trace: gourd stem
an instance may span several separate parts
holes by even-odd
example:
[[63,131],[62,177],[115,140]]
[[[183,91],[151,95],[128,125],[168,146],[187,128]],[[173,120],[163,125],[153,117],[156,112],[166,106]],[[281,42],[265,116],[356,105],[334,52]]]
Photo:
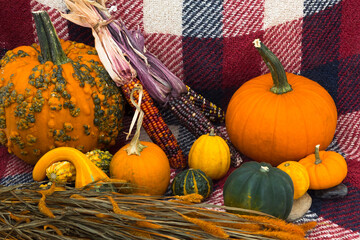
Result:
[[269,50],[259,39],[257,39],[253,42],[255,47],[258,51],[269,69],[271,73],[274,85],[273,86],[270,90],[272,92],[276,94],[283,94],[292,91],[292,86],[288,83],[286,73],[280,61],[276,56],[276,55]]
[[214,128],[212,127],[210,130],[209,136],[216,136]]
[[[141,151],[147,147],[141,143],[139,139],[140,135],[140,132],[143,120],[144,113],[140,107],[143,93],[143,89],[141,85],[140,84],[136,84],[134,88],[132,90],[130,95],[130,99],[132,103],[136,108],[136,110],[134,114],[127,138],[128,138],[131,133],[134,124],[137,119],[137,126],[136,131],[132,139],[129,144],[129,146],[125,149],[128,155],[133,155],[135,154],[139,156],[141,155]],[[135,91],[139,91],[138,103],[136,103],[134,99],[134,95]]]
[[69,60],[66,55],[62,48],[61,44],[54,27],[47,12],[45,11],[38,11],[36,12],[32,12],[34,19],[36,27],[37,34],[39,41],[41,52],[41,59],[39,59],[41,63],[45,63],[47,61],[51,61],[56,65],[60,65],[69,62]]
[[315,150],[315,163],[316,165],[322,163],[322,160],[320,159],[319,150],[320,145],[316,145]]
[[260,169],[261,172],[269,172],[269,167],[265,166],[261,166]]

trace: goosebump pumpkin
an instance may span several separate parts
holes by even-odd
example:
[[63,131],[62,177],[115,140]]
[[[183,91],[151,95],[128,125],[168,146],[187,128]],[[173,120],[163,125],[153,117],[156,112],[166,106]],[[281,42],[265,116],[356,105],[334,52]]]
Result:
[[1,68],[0,75],[0,144],[7,146],[9,152],[14,154],[26,162],[34,165],[45,153],[54,148],[66,146],[78,149],[85,153],[94,149],[100,149],[114,144],[119,131],[121,129],[124,103],[121,93],[101,63],[95,48],[77,42],[59,40],[59,39],[46,11],[33,13],[40,45],[21,46],[7,52],[0,61]]
[[269,68],[271,73],[259,76],[244,83],[233,95],[228,105],[225,118],[226,127],[230,140],[239,151],[253,160],[267,162],[275,166],[285,161],[297,161],[313,152],[313,146],[319,143],[324,150],[331,142],[334,136],[337,122],[337,110],[334,101],[328,92],[316,82],[304,77],[290,73],[286,73],[278,58],[258,39],[253,42],[256,48]]
[[174,177],[171,187],[173,195],[181,195],[179,196],[196,193],[202,195],[204,200],[210,196],[213,191],[213,184],[212,179],[208,176],[202,170],[189,168],[180,172]]
[[254,161],[244,163],[230,174],[225,183],[223,190],[224,204],[225,206],[242,208],[263,212],[282,219],[286,219],[290,213],[293,203],[294,189],[292,181],[289,175],[281,170],[264,162],[261,163]]
[[228,171],[230,167],[230,152],[229,147],[224,139],[216,135],[213,128],[212,128],[209,133],[201,136],[193,143],[189,152],[188,159],[188,164],[190,168],[203,170],[202,171],[213,180],[218,180],[225,176]]
[[332,151],[319,151],[320,146],[316,144],[315,149],[315,153],[311,154],[304,158],[299,161],[307,170],[310,180],[310,184],[309,189],[316,190],[326,189],[337,186],[339,184],[344,180],[347,175],[348,170],[346,161],[344,157],[340,154],[336,152]]
[[285,161],[276,167],[285,172],[289,175],[293,182],[294,188],[294,199],[298,199],[299,198],[305,194],[309,188],[310,184],[310,181],[309,176],[307,170],[303,165],[296,161]]

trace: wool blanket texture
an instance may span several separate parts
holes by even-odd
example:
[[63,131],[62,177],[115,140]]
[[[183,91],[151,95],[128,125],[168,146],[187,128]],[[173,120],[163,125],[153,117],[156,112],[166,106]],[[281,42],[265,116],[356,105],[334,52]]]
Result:
[[[106,5],[112,7],[114,17],[120,19],[132,30],[139,29],[145,37],[146,48],[155,55],[175,74],[189,86],[225,110],[232,95],[243,83],[269,71],[251,42],[258,38],[277,55],[287,71],[307,77],[319,83],[328,91],[335,101],[338,112],[338,121],[335,136],[328,150],[336,151],[345,157],[348,165],[348,174],[343,183],[349,188],[346,198],[326,200],[313,197],[312,207],[298,222],[317,221],[317,227],[307,235],[308,239],[360,239],[360,93],[360,4],[357,0],[195,0],[109,0]],[[4,55],[6,51],[22,45],[29,45],[37,41],[34,22],[30,12],[40,10],[48,11],[60,38],[93,45],[94,41],[90,29],[81,27],[70,22],[61,17],[58,10],[67,11],[62,0],[21,0],[11,1],[1,0],[0,15],[0,55]],[[8,185],[32,182],[32,167],[9,153],[5,146],[0,146],[0,184]],[[170,113],[164,111],[163,115],[176,136],[183,151],[188,153],[194,138]],[[222,188],[227,177],[215,182],[215,189],[208,202],[223,205]],[[143,139],[146,134],[142,133]]]

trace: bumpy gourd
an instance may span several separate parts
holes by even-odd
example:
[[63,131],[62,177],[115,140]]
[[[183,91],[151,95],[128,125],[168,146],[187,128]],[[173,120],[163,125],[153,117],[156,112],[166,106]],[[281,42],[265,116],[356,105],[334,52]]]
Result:
[[243,208],[263,212],[279,218],[286,219],[290,213],[293,203],[294,190],[292,181],[288,174],[277,168],[273,167],[269,164],[264,162],[260,163],[254,161],[250,161],[242,164],[239,168],[232,172],[227,179],[224,185],[223,192],[225,206]]
[[100,61],[95,48],[79,43],[68,41],[59,40],[46,12],[33,13],[35,21],[40,45],[22,46],[9,51],[5,55],[0,61],[1,66],[0,77],[0,144],[8,146],[8,151],[28,163],[35,164],[41,156],[51,149],[62,146],[74,147],[84,152],[114,144],[121,126],[123,111],[123,99],[119,90],[113,82]]
[[209,134],[201,135],[193,144],[189,152],[188,160],[188,164],[190,168],[203,170],[202,171],[213,180],[218,180],[225,176],[229,169],[230,165],[230,152],[229,147],[224,139],[214,133],[214,129],[211,129]]
[[275,166],[285,161],[297,161],[313,152],[313,146],[320,144],[323,151],[331,142],[334,136],[337,122],[337,109],[334,101],[328,92],[316,82],[302,76],[290,73],[286,73],[278,58],[259,40],[255,40],[254,45],[270,69],[271,73],[259,76],[246,82],[235,92],[230,101],[227,109],[225,121],[230,140],[239,151],[253,160],[261,162],[267,162]]
[[[75,181],[76,177],[76,170],[73,164],[67,161],[57,162],[52,164],[51,166],[46,169],[46,175],[51,182],[55,182],[64,184],[69,183]],[[109,170],[110,162],[113,156],[110,152],[97,149],[91,151],[86,153],[85,156],[91,160],[96,166],[103,170],[105,174],[109,175]]]
[[68,161],[74,165],[76,172],[75,187],[80,188],[95,181],[109,181],[109,177],[89,159],[87,158],[85,154],[78,150],[74,148],[70,147],[59,147],[49,151],[41,157],[34,167],[33,170],[33,179],[36,181],[41,181],[45,179],[46,175],[46,169],[54,163],[61,161]]

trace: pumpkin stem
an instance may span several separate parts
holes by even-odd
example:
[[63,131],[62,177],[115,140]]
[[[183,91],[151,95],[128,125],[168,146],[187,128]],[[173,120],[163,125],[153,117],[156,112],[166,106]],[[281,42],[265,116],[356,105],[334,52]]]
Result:
[[271,73],[274,85],[270,90],[272,92],[276,94],[283,94],[292,91],[292,86],[288,83],[286,73],[280,61],[273,52],[271,52],[259,39],[255,39],[253,43],[256,49],[257,49],[265,63],[269,69]]
[[[129,156],[135,154],[139,156],[141,155],[141,152],[146,146],[142,144],[141,143],[139,139],[141,127],[142,125],[144,113],[140,107],[143,94],[143,89],[141,85],[139,84],[135,84],[134,88],[132,90],[130,95],[130,99],[132,103],[136,108],[130,127],[129,132],[126,138],[127,140],[129,136],[136,121],[137,119],[137,126],[136,131],[129,145],[125,150]],[[139,91],[138,103],[136,103],[134,99],[134,95],[135,91]]]
[[319,150],[320,145],[318,145],[320,144],[316,145],[315,150],[315,163],[316,165],[322,163],[322,160],[320,159]]
[[261,166],[260,169],[261,172],[269,172],[269,167],[267,166]]
[[47,61],[51,61],[56,65],[60,65],[69,62],[69,60],[66,55],[62,48],[60,41],[56,33],[56,31],[53,25],[47,12],[45,11],[39,11],[35,12],[31,12],[34,18],[37,34],[39,41],[41,52],[39,62],[44,63]]
[[209,136],[216,136],[214,128],[212,127],[210,130]]

